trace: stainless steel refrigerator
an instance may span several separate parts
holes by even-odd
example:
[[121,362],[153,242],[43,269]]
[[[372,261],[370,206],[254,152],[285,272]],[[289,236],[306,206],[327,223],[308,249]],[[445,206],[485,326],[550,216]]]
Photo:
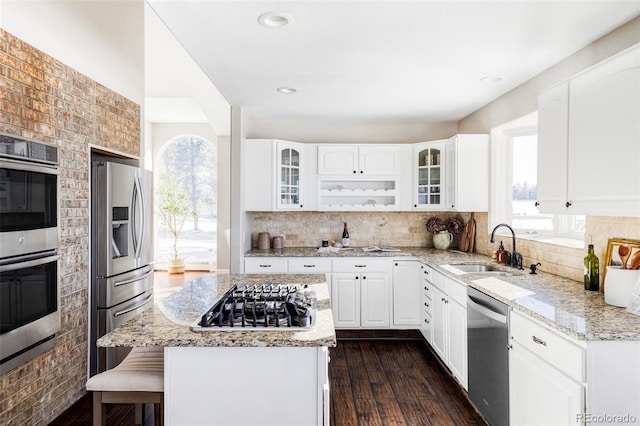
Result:
[[150,308],[153,303],[153,268],[151,256],[151,173],[137,167],[112,161],[92,161],[92,184],[91,191],[92,213],[91,223],[92,229],[92,247],[91,266],[92,270],[90,335],[90,375],[112,368],[120,362],[129,351],[129,348],[96,348],[97,339],[121,324]]

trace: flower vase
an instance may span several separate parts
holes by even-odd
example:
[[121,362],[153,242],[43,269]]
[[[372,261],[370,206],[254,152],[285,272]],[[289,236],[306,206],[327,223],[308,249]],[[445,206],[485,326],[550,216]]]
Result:
[[436,249],[447,250],[453,240],[453,234],[447,231],[440,231],[442,232],[437,232],[433,234],[433,244]]

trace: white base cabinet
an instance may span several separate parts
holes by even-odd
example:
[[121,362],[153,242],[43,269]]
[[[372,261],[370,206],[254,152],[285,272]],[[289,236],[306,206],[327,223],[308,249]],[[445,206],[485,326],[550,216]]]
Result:
[[[166,425],[271,425],[276,426],[329,425],[329,414],[328,347],[166,347],[165,352],[164,407]],[[273,409],[281,406],[286,400],[286,409]],[[235,365],[241,366],[240,377],[238,369],[229,367]]]
[[335,328],[388,328],[390,324],[389,307],[390,286],[388,274],[380,273],[357,274],[353,273],[337,273],[332,276],[331,295],[333,316]]
[[433,286],[429,279],[432,272],[432,268],[424,264],[420,264],[420,268],[421,308],[421,315],[420,330],[426,341],[433,347]]
[[514,425],[546,425],[550,426],[557,425],[583,424],[581,415],[584,411],[585,387],[514,341],[509,360],[510,380],[510,422]]
[[434,350],[451,371],[454,377],[460,382],[464,389],[468,389],[467,340],[466,287],[452,279],[432,269],[430,272],[433,298],[432,338],[431,345]]
[[394,261],[393,272],[393,324],[394,328],[418,328],[420,324],[421,308],[419,302],[421,298],[422,271],[420,262],[411,260],[405,261]]
[[510,422],[514,425],[559,425],[584,424],[585,404],[585,348],[534,320],[518,312],[511,312],[511,323],[512,347],[509,352]]

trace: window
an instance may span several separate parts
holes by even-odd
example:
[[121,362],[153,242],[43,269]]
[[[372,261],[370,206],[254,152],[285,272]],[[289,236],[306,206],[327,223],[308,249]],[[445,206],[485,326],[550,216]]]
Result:
[[[180,257],[186,260],[188,269],[215,269],[216,254],[217,214],[217,153],[214,144],[198,136],[184,135],[171,140],[161,149],[156,162],[157,166],[154,175],[157,186],[163,174],[169,175],[176,183],[179,190],[187,194],[191,209],[197,214],[185,222],[177,244]],[[156,262],[160,267],[173,255],[173,236],[167,227],[156,219]]]
[[576,242],[567,240],[578,240],[577,244],[583,245],[585,217],[576,215],[546,214],[540,213],[536,207],[538,162],[537,155],[537,112],[492,130],[492,161],[493,165],[491,173],[492,195],[490,213],[490,227],[502,223],[510,224],[519,238],[553,240],[559,244],[575,246]]

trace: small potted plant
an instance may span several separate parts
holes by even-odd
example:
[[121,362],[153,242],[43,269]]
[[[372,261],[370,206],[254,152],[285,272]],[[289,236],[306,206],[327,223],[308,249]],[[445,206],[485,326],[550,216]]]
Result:
[[184,259],[180,258],[177,249],[178,238],[187,219],[195,216],[196,214],[191,208],[188,198],[188,194],[180,190],[177,181],[164,173],[160,178],[160,183],[155,196],[155,206],[160,218],[161,223],[169,228],[173,236],[173,258],[168,261],[168,273],[184,273],[185,267]]

